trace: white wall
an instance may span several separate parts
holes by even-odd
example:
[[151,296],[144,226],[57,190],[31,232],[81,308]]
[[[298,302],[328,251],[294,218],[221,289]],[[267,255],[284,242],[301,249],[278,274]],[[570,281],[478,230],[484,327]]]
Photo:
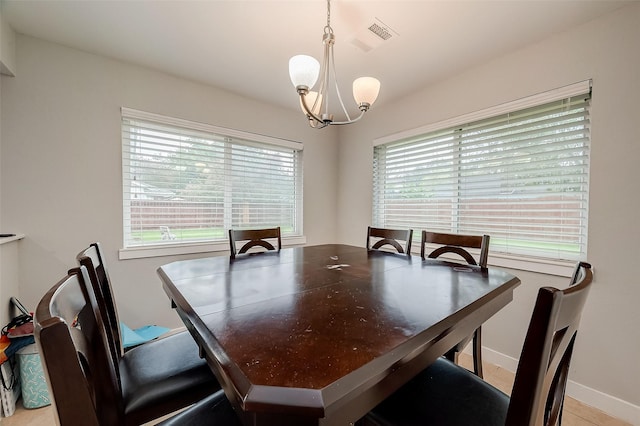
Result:
[[[0,327],[3,327],[9,320],[7,298],[5,295],[8,289],[3,280],[3,264],[4,254],[0,246]],[[2,96],[1,83],[0,86],[0,231],[2,227],[1,213],[2,209],[1,184],[2,179],[1,178],[2,138],[2,110],[1,106]]]
[[122,200],[120,106],[124,106],[160,114],[304,142],[304,229],[309,244],[334,242],[336,227],[337,147],[335,132],[319,132],[309,128],[301,114],[263,104],[218,89],[20,35],[17,39],[16,51],[18,74],[14,77],[2,77],[2,153],[1,161],[2,228],[27,235],[20,243],[20,299],[33,310],[41,296],[75,264],[75,255],[93,241],[100,241],[104,247],[121,317],[130,326],[155,323],[172,327],[181,324],[162,290],[155,270],[161,265],[184,257],[164,257],[119,261],[116,253],[122,246]]
[[[591,164],[588,260],[595,266],[595,284],[584,312],[572,366],[570,379],[582,385],[621,399],[635,406],[620,402],[618,408],[629,411],[639,425],[640,386],[640,279],[635,268],[640,262],[640,237],[638,185],[640,181],[640,142],[637,129],[640,112],[640,24],[640,3],[636,3],[615,13],[463,72],[439,84],[425,88],[396,104],[372,109],[359,126],[347,126],[339,135],[339,234],[343,243],[364,245],[365,225],[371,221],[372,161],[372,141],[376,138],[454,117],[586,79],[593,78]],[[520,271],[512,271],[523,280],[512,303],[483,328],[483,344],[493,350],[514,358],[518,358],[528,321],[526,313],[531,313],[537,289],[544,285],[563,286],[567,279]]]
[[2,3],[0,3],[0,74],[13,75],[15,74],[15,33],[11,26],[4,19],[2,11]]
[[[9,304],[10,291],[13,291],[12,284],[7,281],[8,279],[4,263],[5,259],[9,260],[13,256],[7,256],[5,249],[0,244],[0,327],[5,325],[9,320],[10,313],[8,308]],[[11,62],[10,56],[14,57],[15,51],[10,49],[8,39],[16,39],[13,30],[6,24],[2,12],[2,3],[0,3],[0,73],[4,73],[5,66],[4,65],[5,62]],[[0,84],[0,158],[1,160],[2,132],[2,110],[1,105],[2,93]],[[0,232],[8,232],[2,230],[1,223],[1,212],[2,198],[0,193]],[[0,172],[0,189],[1,187],[1,170]]]

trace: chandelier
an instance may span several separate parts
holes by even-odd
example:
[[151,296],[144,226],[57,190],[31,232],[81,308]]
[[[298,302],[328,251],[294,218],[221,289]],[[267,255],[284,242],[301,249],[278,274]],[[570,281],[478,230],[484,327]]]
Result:
[[[372,77],[359,77],[353,83],[353,95],[360,112],[357,117],[351,118],[342,100],[337,82],[333,49],[335,42],[335,37],[330,24],[330,0],[327,0],[327,23],[324,29],[323,41],[324,51],[322,67],[315,58],[305,55],[298,55],[291,58],[289,62],[289,72],[291,80],[299,95],[301,107],[308,119],[311,127],[319,129],[331,125],[341,125],[353,123],[361,119],[364,114],[376,100],[380,87],[380,81]],[[329,91],[331,87],[330,81],[332,78],[336,95],[346,119],[342,121],[334,121],[334,115],[329,112]],[[311,91],[318,80],[318,76],[320,81],[318,91]]]

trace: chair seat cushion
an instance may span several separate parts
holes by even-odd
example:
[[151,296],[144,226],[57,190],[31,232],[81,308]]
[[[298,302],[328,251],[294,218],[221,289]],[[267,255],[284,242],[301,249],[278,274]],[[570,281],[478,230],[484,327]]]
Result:
[[470,425],[482,426],[497,425],[504,426],[509,402],[508,396],[465,369],[443,358],[439,358],[437,361],[373,409],[367,416],[368,423],[383,425],[404,425],[408,426],[427,425],[451,426]]
[[174,416],[158,424],[157,426],[219,426],[241,426],[241,423],[233,408],[222,390],[220,390]]
[[222,389],[205,361],[200,358],[197,344],[188,332],[180,332],[136,347],[125,353],[119,364],[126,417],[128,423],[143,423],[191,404]]

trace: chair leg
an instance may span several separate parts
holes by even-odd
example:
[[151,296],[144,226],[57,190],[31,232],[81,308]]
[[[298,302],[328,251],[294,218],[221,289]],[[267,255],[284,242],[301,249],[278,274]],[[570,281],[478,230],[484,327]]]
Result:
[[474,372],[478,377],[483,378],[482,362],[481,341],[481,327],[475,330],[473,338],[473,354]]

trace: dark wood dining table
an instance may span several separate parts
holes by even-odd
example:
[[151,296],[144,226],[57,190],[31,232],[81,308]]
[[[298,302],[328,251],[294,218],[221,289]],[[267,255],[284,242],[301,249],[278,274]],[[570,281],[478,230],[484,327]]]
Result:
[[158,269],[164,290],[192,335],[245,425],[353,425],[373,407],[472,332],[512,300],[514,289],[521,283],[517,277],[499,269],[476,267],[337,244],[290,248],[232,259],[220,256],[172,262]]

